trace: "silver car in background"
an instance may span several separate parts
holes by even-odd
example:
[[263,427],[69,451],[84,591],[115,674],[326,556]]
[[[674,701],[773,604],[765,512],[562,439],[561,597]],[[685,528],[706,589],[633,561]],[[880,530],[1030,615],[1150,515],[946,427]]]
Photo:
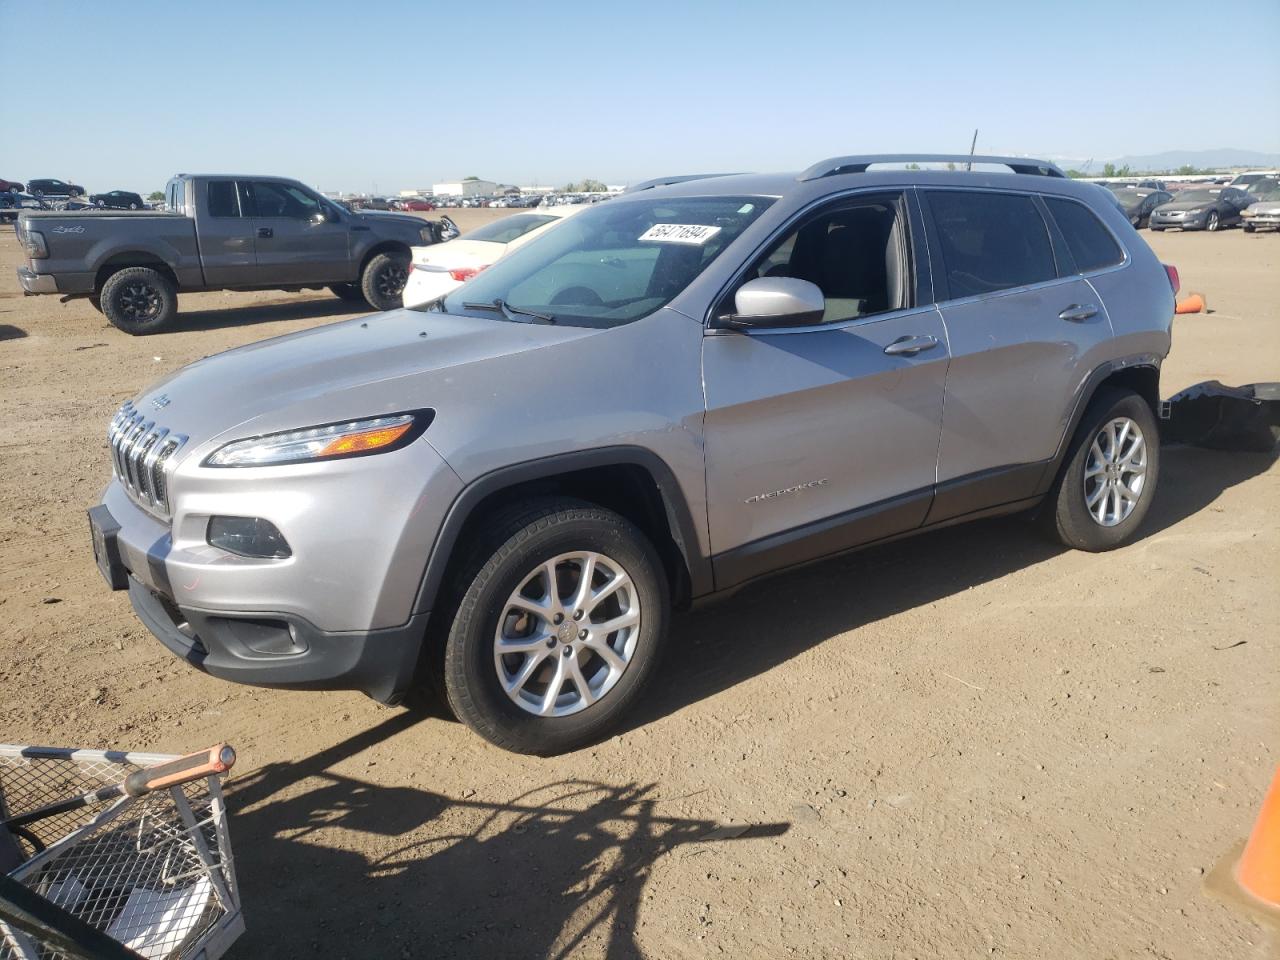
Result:
[[173,654],[219,678],[269,686],[358,689],[391,704],[435,690],[463,722],[497,745],[526,753],[559,753],[603,737],[639,697],[658,663],[672,612],[778,571],[895,537],[998,514],[1035,510],[1046,532],[1065,546],[1099,552],[1135,538],[1159,481],[1159,367],[1169,348],[1177,273],[1162,265],[1105,192],[1035,159],[977,157],[970,173],[965,156],[832,157],[795,174],[700,177],[638,190],[588,208],[504,257],[426,310],[395,310],[252,344],[188,365],[124,405],[109,426],[113,479],[89,517],[96,559],[111,588],[127,590],[137,615]]

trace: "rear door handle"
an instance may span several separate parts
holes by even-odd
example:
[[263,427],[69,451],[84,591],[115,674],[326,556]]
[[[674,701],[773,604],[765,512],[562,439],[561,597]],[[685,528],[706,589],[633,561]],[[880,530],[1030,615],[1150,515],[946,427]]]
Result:
[[1098,312],[1098,306],[1091,304],[1072,304],[1059,313],[1059,319],[1072,322],[1082,322],[1096,316]]
[[884,354],[894,356],[911,356],[935,347],[940,343],[936,337],[927,336],[902,336],[888,345],[883,350]]
[[258,227],[256,234],[258,238],[273,238],[273,229],[269,227]]

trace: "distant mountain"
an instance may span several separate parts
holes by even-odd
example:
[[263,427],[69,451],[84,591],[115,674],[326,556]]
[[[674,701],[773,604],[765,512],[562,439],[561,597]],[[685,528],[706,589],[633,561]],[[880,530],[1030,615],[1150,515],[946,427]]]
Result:
[[1117,167],[1127,166],[1136,171],[1170,171],[1186,165],[1201,168],[1265,167],[1280,167],[1280,154],[1228,148],[1205,150],[1174,150],[1148,155],[1125,156],[1109,161]]

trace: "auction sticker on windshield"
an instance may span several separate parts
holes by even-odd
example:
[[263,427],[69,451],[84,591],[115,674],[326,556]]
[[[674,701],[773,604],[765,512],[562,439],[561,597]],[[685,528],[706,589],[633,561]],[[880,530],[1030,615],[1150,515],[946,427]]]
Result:
[[654,224],[637,239],[641,241],[702,245],[719,233],[722,228],[718,226],[674,224]]

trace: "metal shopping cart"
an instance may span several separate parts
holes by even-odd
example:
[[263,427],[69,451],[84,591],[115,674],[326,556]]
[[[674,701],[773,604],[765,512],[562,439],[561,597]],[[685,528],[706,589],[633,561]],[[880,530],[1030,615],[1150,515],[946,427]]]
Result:
[[218,778],[234,764],[234,751],[224,744],[185,758],[154,754],[0,745],[0,960],[46,960],[66,958],[125,958],[211,960],[221,956],[244,929],[228,834],[226,810]]

